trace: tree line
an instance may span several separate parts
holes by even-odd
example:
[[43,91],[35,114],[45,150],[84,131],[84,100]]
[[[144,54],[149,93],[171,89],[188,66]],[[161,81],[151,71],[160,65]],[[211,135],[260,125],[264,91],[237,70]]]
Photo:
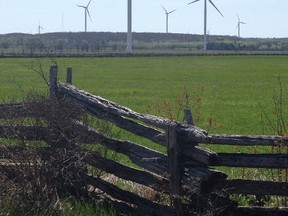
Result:
[[[2,55],[9,53],[28,55],[40,53],[80,53],[115,52],[126,52],[126,33],[98,32],[80,32],[76,33],[70,32],[64,33],[56,33],[36,34],[36,35],[17,33],[0,35],[0,46]],[[175,51],[179,50],[184,51],[194,51],[201,50],[203,46],[202,43],[203,39],[202,35],[163,33],[133,33],[133,49],[140,51]],[[223,36],[209,35],[207,47],[210,50],[244,51],[288,51],[288,38],[239,38],[235,36]]]

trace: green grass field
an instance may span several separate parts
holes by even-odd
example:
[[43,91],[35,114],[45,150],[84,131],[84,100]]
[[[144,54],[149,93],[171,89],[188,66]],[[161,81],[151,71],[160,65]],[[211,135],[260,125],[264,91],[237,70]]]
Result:
[[[212,133],[243,134],[264,134],[263,127],[261,123],[261,113],[266,112],[273,115],[273,95],[279,91],[278,76],[283,84],[284,96],[287,91],[288,67],[288,56],[216,56],[206,57],[201,57],[148,57],[126,58],[78,58],[56,59],[60,72],[60,79],[64,82],[66,67],[71,66],[73,70],[73,84],[80,88],[127,106],[139,112],[166,116],[165,109],[171,108],[176,114],[179,110],[177,101],[186,89],[189,96],[189,102],[193,112],[200,111],[200,119],[196,124]],[[33,64],[37,70],[37,64],[41,64],[47,77],[51,61],[47,59],[0,59],[0,79],[1,99],[7,101],[21,98],[24,92],[34,89],[44,91],[48,90],[44,82],[36,73],[28,68]],[[212,117],[212,127],[207,123]],[[200,105],[197,111],[193,103]],[[259,104],[265,107],[265,111],[260,108]],[[158,110],[165,106],[164,111]]]
[[[190,106],[195,116],[200,115],[197,125],[213,133],[252,135],[259,134],[267,134],[267,125],[261,121],[261,114],[266,113],[272,120],[275,115],[275,95],[279,95],[280,90],[279,79],[282,85],[284,114],[287,115],[287,102],[288,56],[203,56],[201,57],[145,57],[123,58],[65,58],[55,59],[59,67],[61,81],[65,80],[66,67],[73,67],[73,84],[77,87],[129,107],[138,112],[166,116],[169,109],[173,110],[175,117],[179,111],[179,100],[186,90],[188,93]],[[21,100],[27,91],[35,90],[48,93],[48,88],[42,78],[34,71],[28,68],[33,64],[36,70],[41,66],[48,79],[51,60],[47,59],[13,59],[5,58],[0,60],[0,101]],[[243,177],[244,170],[228,169],[224,171],[233,177]],[[253,179],[256,171],[262,176],[266,176],[265,172],[261,174],[262,170],[250,171],[246,168],[244,176]],[[226,151],[238,151],[239,149],[231,148]],[[222,146],[217,150],[222,150],[227,147]],[[256,151],[253,146],[248,151]],[[258,151],[268,151],[264,149]]]

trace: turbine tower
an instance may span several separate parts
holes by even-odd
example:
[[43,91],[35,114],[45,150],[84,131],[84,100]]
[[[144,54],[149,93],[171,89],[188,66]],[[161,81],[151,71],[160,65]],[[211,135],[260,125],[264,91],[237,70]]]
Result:
[[127,14],[127,19],[128,17],[127,24],[127,52],[132,53],[132,0],[128,0],[127,5],[128,3]]
[[91,21],[91,18],[90,13],[88,8],[91,2],[91,0],[90,0],[88,4],[86,5],[88,6],[76,5],[79,7],[84,8],[85,18],[85,32],[87,32],[87,13]]
[[[207,50],[207,0],[204,0],[204,50]],[[223,15],[220,11],[212,1],[213,0],[208,0],[213,7],[217,10],[222,17],[223,17]],[[189,5],[199,1],[201,0],[195,0],[189,3],[187,4]]]
[[169,15],[177,10],[175,9],[173,10],[168,12],[164,7],[163,5],[162,7],[165,12],[166,16],[166,33],[168,33],[168,23]]
[[237,27],[238,31],[238,38],[240,38],[240,30],[241,24],[247,24],[243,22],[240,20],[238,13],[237,15],[238,21]]
[[61,22],[62,32],[64,32],[64,12],[62,10],[61,18]]

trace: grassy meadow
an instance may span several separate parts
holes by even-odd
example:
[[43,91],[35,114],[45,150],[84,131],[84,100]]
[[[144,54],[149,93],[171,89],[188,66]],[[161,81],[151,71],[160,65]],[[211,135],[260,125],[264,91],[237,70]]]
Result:
[[[174,118],[183,119],[179,113],[179,104],[186,104],[183,95],[185,91],[189,94],[188,103],[196,117],[200,116],[196,124],[212,133],[243,134],[262,134],[267,132],[263,130],[263,125],[261,121],[261,114],[266,113],[273,117],[273,95],[279,94],[279,78],[282,85],[284,98],[288,90],[286,85],[288,77],[288,56],[203,56],[201,57],[146,57],[124,58],[66,58],[54,59],[59,66],[60,80],[64,81],[66,67],[73,67],[73,84],[82,89],[129,107],[141,113],[149,113],[170,118],[172,109]],[[4,101],[16,100],[22,97],[24,92],[36,89],[44,92],[48,89],[43,79],[31,68],[32,64],[34,69],[39,71],[39,64],[48,79],[51,60],[47,59],[8,59],[0,59],[0,88],[1,94],[0,99]]]
[[[141,113],[148,113],[165,117],[173,117],[182,122],[182,108],[187,102],[193,113],[197,126],[207,130],[212,133],[252,135],[259,134],[268,134],[273,132],[267,130],[275,121],[275,104],[283,105],[284,120],[288,123],[287,106],[288,56],[195,56],[193,57],[152,57],[110,58],[65,58],[53,59],[58,63],[60,74],[60,80],[64,82],[67,67],[73,67],[73,84],[80,88],[118,103]],[[1,58],[0,63],[0,100],[4,102],[15,100],[21,100],[27,92],[36,90],[48,94],[48,88],[43,79],[37,72],[42,72],[48,80],[49,74],[49,67],[52,62],[51,59],[7,58]],[[245,177],[252,178],[256,176],[266,176],[266,172],[244,169],[236,172],[235,169],[228,169],[224,171],[233,177]],[[266,113],[271,123],[263,122],[260,117]],[[188,95],[188,101],[182,96],[186,91]],[[226,151],[240,151],[237,147]],[[247,150],[255,152],[254,146]],[[223,150],[226,145],[214,150]],[[281,101],[276,102],[282,92]],[[258,151],[268,151],[263,149]]]

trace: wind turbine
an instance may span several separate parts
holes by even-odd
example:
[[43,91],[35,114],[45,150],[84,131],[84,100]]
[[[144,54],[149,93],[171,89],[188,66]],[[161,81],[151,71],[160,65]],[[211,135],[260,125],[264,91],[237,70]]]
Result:
[[127,19],[128,17],[127,24],[127,52],[131,53],[132,51],[132,0],[128,0],[127,5],[128,6],[127,9]]
[[168,12],[164,7],[162,4],[163,11],[164,9],[166,16],[166,33],[168,33],[168,23],[169,15],[177,10],[175,9],[173,10]]
[[238,38],[240,38],[240,30],[241,24],[247,24],[243,22],[240,20],[238,13],[237,15],[238,21],[237,27],[238,31]]
[[87,13],[91,21],[91,18],[90,13],[88,8],[91,2],[91,0],[90,0],[88,4],[86,5],[88,6],[76,5],[79,7],[84,8],[85,18],[85,32],[87,32]]
[[[207,31],[206,33],[207,29],[206,31],[207,27],[207,0],[204,0],[204,50],[207,50]],[[219,14],[223,17],[223,15],[220,11],[212,1],[213,0],[208,0],[213,7],[217,10]],[[189,3],[187,4],[189,5],[199,1],[201,0],[195,0]]]
[[43,29],[43,28],[40,24],[40,20],[38,26],[39,27],[37,27],[39,35],[41,34],[41,29]]

